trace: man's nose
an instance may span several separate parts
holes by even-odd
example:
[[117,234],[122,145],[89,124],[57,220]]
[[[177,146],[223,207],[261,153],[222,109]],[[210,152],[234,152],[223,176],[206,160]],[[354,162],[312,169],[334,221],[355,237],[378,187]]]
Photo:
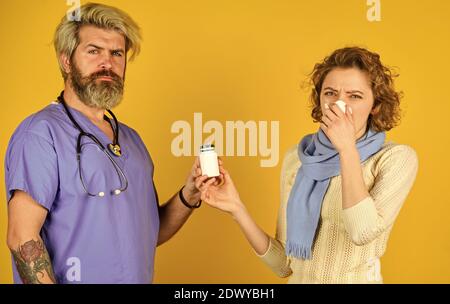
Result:
[[112,67],[112,56],[109,54],[104,54],[102,57],[100,64],[100,67],[103,69],[110,70]]

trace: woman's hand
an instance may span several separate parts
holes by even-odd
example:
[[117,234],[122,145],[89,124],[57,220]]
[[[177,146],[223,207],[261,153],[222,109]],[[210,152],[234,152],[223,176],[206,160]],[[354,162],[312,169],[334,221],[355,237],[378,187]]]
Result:
[[240,211],[245,208],[243,204],[240,199],[239,194],[227,170],[226,171],[221,165],[219,169],[220,170],[221,176],[223,176],[221,183],[212,183],[210,184],[202,182],[201,177],[197,179],[198,190],[199,189],[201,193],[201,199],[208,204],[213,207],[231,214],[234,216]]
[[320,125],[321,128],[327,136],[335,148],[339,153],[349,148],[354,148],[356,143],[356,131],[352,114],[352,109],[346,104],[346,113],[343,113],[341,109],[333,102],[329,108],[327,104],[325,104],[326,109],[322,117],[322,121]]
[[223,211],[230,213],[236,222],[237,222],[245,236],[257,254],[261,255],[268,251],[270,244],[270,238],[256,223],[247,211],[239,196],[239,194],[228,172],[221,165],[219,169],[223,178],[221,183],[210,183],[202,181],[202,175],[195,180],[201,193],[201,199],[211,206]]

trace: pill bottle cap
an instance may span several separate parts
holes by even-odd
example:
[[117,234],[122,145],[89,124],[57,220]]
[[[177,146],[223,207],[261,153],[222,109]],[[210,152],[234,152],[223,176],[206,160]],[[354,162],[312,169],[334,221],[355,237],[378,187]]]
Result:
[[203,144],[205,145],[201,145],[200,148],[200,152],[214,151],[215,146],[213,145],[215,144]]

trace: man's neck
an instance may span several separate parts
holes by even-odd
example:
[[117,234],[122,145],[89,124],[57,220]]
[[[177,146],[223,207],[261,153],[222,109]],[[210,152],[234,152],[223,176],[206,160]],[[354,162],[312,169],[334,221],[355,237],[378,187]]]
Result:
[[66,84],[64,91],[64,100],[68,106],[77,110],[83,114],[96,125],[100,125],[104,123],[104,118],[103,120],[105,110],[103,109],[91,107],[88,106],[81,101],[73,90],[70,85]]

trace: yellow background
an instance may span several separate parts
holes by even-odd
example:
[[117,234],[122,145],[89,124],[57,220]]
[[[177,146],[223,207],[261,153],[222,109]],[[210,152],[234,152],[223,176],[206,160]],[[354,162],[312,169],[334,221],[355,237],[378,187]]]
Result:
[[[118,0],[101,2],[119,7],[128,12],[142,27],[144,39],[142,54],[128,68],[125,99],[115,111],[120,120],[135,128],[143,138],[156,164],[155,180],[161,200],[166,200],[181,187],[194,157],[175,158],[171,153],[171,141],[176,136],[169,131],[175,120],[186,120],[193,124],[193,112],[203,112],[203,121],[218,120],[223,124],[228,120],[280,121],[280,157],[305,134],[315,132],[319,126],[312,123],[307,101],[308,93],[300,85],[315,64],[334,49],[349,45],[360,45],[380,53],[385,64],[398,67],[401,75],[395,84],[406,93],[402,105],[404,116],[400,126],[388,133],[389,139],[412,146],[419,154],[420,166],[415,184],[395,224],[382,265],[382,272],[386,283],[450,283],[450,256],[449,141],[448,114],[450,110],[448,83],[450,44],[450,0],[400,1],[381,0],[381,22],[368,22],[366,0],[228,1],[223,0],[159,1],[143,1]],[[51,41],[55,27],[68,8],[65,0],[15,1],[0,0],[0,63],[1,105],[0,158],[3,162],[9,138],[17,126],[24,118],[47,105],[62,90],[62,82]],[[287,280],[277,278],[254,254],[231,217],[205,205],[194,214],[180,232],[170,241],[157,249],[155,283],[282,283]],[[265,231],[274,233],[279,202],[279,177],[281,160],[275,168],[260,168],[260,157],[225,157],[225,163],[231,173],[250,212]],[[4,199],[0,206],[0,282],[12,282],[9,252],[6,246],[7,207]],[[6,198],[3,182],[0,197]],[[0,178],[4,180],[4,170],[0,170]]]

